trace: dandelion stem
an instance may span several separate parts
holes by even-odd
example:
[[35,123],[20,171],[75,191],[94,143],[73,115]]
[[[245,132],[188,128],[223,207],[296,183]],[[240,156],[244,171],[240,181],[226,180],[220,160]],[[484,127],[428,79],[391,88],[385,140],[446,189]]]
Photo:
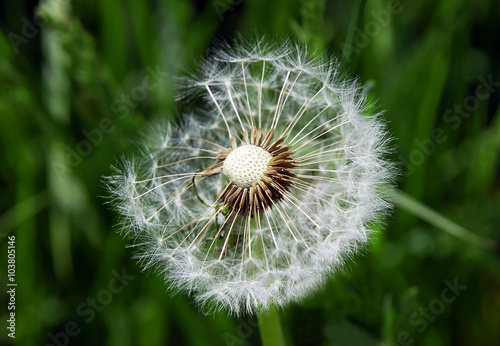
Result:
[[285,346],[286,344],[280,319],[279,311],[273,305],[267,310],[261,311],[257,314],[258,318],[259,327],[262,343],[263,346]]

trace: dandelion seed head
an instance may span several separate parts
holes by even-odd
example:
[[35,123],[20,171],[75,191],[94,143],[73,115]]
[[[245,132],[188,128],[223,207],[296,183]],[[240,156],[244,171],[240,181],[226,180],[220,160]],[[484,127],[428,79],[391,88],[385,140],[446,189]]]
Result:
[[219,46],[213,56],[202,63],[200,74],[186,78],[180,100],[205,100],[199,107],[195,101],[178,126],[162,124],[147,132],[142,158],[126,161],[107,182],[126,235],[132,237],[141,263],[147,268],[153,267],[163,274],[167,283],[176,290],[188,291],[205,311],[225,309],[234,314],[249,313],[303,298],[319,287],[370,240],[371,226],[387,209],[389,204],[377,192],[378,186],[389,181],[392,175],[391,165],[384,160],[388,139],[379,114],[372,114],[360,83],[342,77],[336,62],[327,56],[311,58],[307,50],[291,42],[266,43],[263,39]]

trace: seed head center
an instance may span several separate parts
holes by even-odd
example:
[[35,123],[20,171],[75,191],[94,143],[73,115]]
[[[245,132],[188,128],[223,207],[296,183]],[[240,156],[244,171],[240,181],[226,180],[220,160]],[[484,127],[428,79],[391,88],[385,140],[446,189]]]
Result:
[[267,151],[257,145],[247,144],[239,147],[233,150],[225,159],[223,165],[223,173],[231,183],[239,187],[248,188],[261,180],[268,168],[269,163],[273,156]]

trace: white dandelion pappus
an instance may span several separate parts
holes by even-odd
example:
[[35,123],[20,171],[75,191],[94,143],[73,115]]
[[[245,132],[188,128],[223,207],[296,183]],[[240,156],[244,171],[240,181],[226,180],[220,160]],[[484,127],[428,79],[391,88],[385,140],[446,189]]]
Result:
[[204,96],[206,109],[196,109],[184,116],[181,126],[166,125],[148,135],[156,138],[144,150],[144,158],[125,162],[124,167],[109,179],[109,187],[122,219],[124,231],[135,239],[144,266],[158,268],[172,287],[190,292],[203,307],[224,308],[235,314],[265,309],[272,304],[280,306],[303,297],[320,285],[354,253],[368,241],[371,223],[388,207],[376,189],[390,177],[390,165],[383,160],[388,137],[378,116],[368,116],[365,92],[358,85],[337,75],[338,66],[326,58],[311,59],[306,50],[288,42],[269,46],[260,41],[252,44],[239,43],[221,49],[203,65],[201,77],[187,80],[187,97]]

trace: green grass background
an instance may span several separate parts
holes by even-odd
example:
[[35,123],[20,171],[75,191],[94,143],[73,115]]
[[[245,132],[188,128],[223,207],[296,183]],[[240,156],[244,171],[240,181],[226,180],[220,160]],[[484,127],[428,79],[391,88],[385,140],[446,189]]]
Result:
[[[260,339],[255,317],[232,318],[221,312],[206,317],[183,292],[174,295],[154,273],[143,273],[132,258],[133,253],[114,225],[117,216],[103,203],[106,192],[100,180],[123,153],[131,156],[148,123],[161,119],[176,121],[179,107],[174,101],[175,77],[195,68],[216,40],[233,38],[235,34],[256,35],[266,34],[268,39],[287,36],[340,58],[345,73],[357,77],[370,88],[370,97],[385,113],[396,149],[391,159],[401,167],[397,187],[406,195],[399,195],[394,210],[369,247],[333,279],[303,302],[292,304],[280,312],[289,343],[299,345],[500,345],[500,252],[478,246],[470,236],[453,236],[459,225],[482,237],[500,240],[500,92],[498,82],[481,101],[474,96],[482,78],[500,82],[500,4],[494,0],[391,1],[261,0],[234,1],[142,0],[52,0],[39,7],[35,1],[0,3],[0,321],[0,344],[12,342],[7,336],[7,235],[15,235],[17,260],[16,342],[21,345],[57,345],[50,336],[70,345],[259,345]],[[122,96],[131,95],[151,69],[162,71],[158,85],[125,108]],[[106,295],[114,270],[134,276],[119,293]],[[85,133],[97,133],[105,120],[109,119],[101,138],[85,150],[85,155],[72,155],[87,139]],[[467,287],[451,302],[442,302],[447,280]],[[89,299],[98,299],[94,314],[81,312],[88,309]],[[41,26],[30,26],[36,12]],[[471,111],[459,111],[466,102]],[[411,169],[403,162],[414,162]]]

